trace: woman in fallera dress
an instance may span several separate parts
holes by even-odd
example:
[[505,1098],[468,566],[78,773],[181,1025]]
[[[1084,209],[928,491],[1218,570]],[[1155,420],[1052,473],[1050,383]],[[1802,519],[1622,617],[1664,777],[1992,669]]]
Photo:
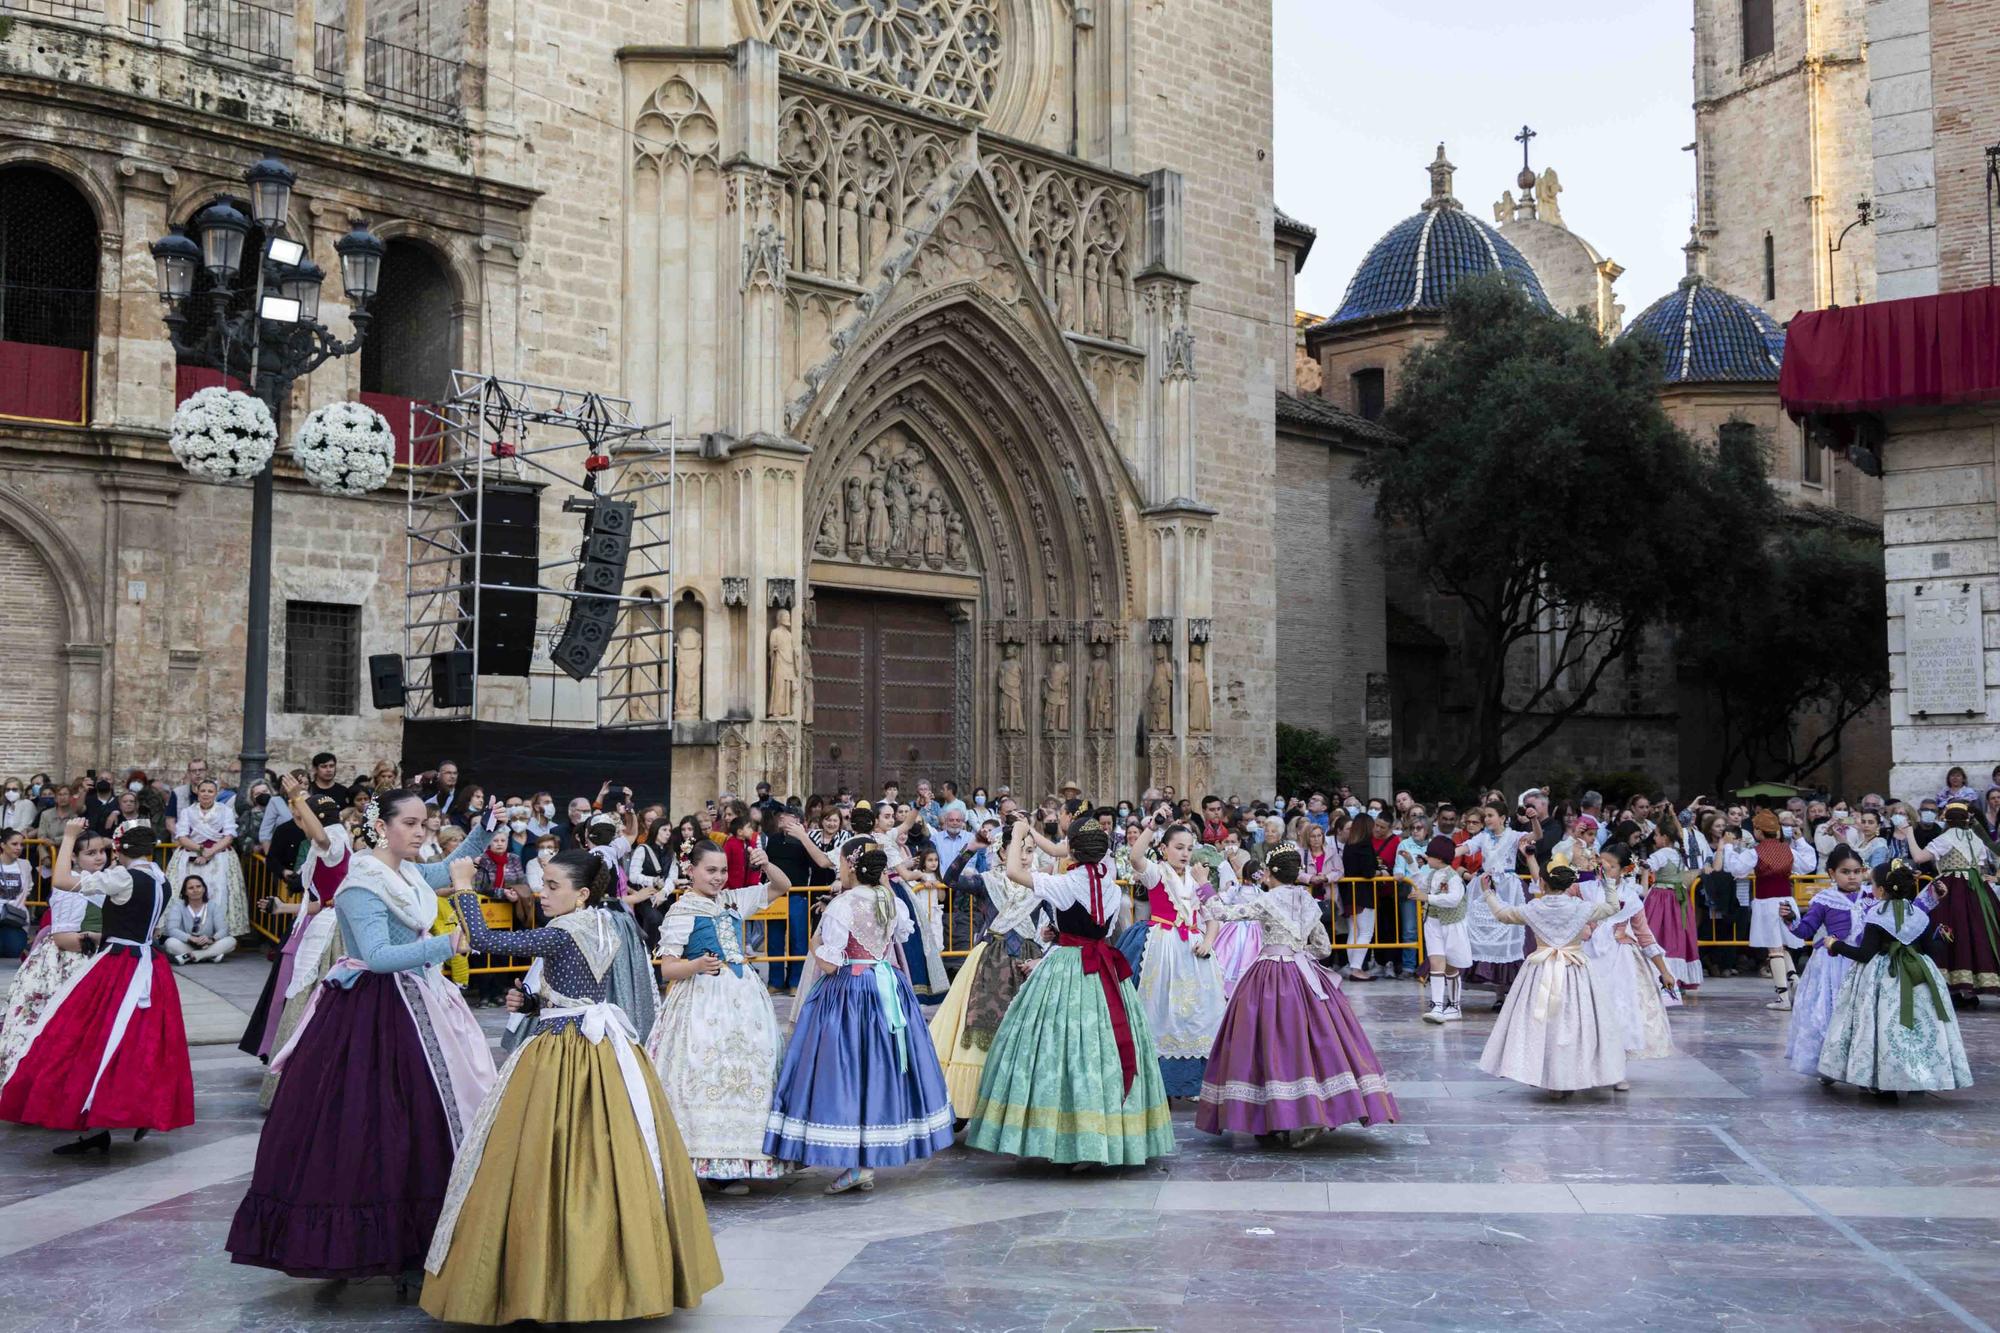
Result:
[[462,1140],[425,1264],[422,1308],[446,1322],[497,1325],[522,1320],[557,1323],[654,1318],[695,1305],[722,1277],[700,1192],[667,1099],[623,1009],[607,1000],[608,978],[625,944],[614,919],[614,869],[601,857],[575,850],[558,854],[544,869],[541,903],[549,925],[525,931],[494,931],[484,924],[469,862],[453,868],[460,918],[469,925],[471,947],[483,953],[536,957],[546,969],[533,995],[510,994],[509,1007],[533,1013],[534,1033],[509,1059]]
[[814,961],[822,977],[803,1000],[779,1075],[767,1121],[763,1152],[779,1161],[843,1168],[827,1193],[873,1189],[875,1167],[903,1165],[947,1149],[952,1144],[952,1109],[930,1034],[921,1021],[907,974],[892,961],[894,944],[908,940],[916,928],[903,901],[884,883],[888,857],[872,838],[856,838],[841,847],[840,893],[828,904],[820,922]]
[[226,1241],[233,1261],[309,1278],[400,1276],[421,1269],[443,1203],[452,1160],[495,1076],[489,1046],[460,993],[444,979],[442,964],[470,949],[463,930],[432,936],[439,900],[413,860],[426,835],[423,797],[400,788],[377,796],[366,818],[367,852],[355,854],[333,904],[338,923],[337,961],[315,989],[295,1035],[273,1057],[273,1069],[283,1070],[257,1149],[251,1181]]
[[1060,874],[1037,873],[1030,868],[1030,840],[1017,832],[1007,844],[1006,875],[1055,911],[1057,938],[1014,997],[992,1042],[966,1136],[966,1145],[986,1151],[1078,1165],[1134,1166],[1174,1151],[1173,1128],[1147,1016],[1129,980],[1129,965],[1106,937],[1120,909],[1107,836],[1094,820],[1072,824],[1066,850],[1076,863]]
[[[995,912],[963,962],[950,989],[929,1025],[957,1117],[968,1120],[975,1104],[988,1052],[1008,1009],[1042,954],[1036,910],[1040,904],[1028,887],[1010,881],[1003,870],[964,874],[964,882],[977,884]],[[954,870],[986,847],[984,830],[956,859]],[[1026,827],[1015,823],[1002,832],[1002,855],[1015,832]],[[958,885],[961,878],[948,872],[945,882]],[[1010,940],[1019,953],[1010,953]]]
[[1213,955],[1215,924],[1208,910],[1214,899],[1204,902],[1200,884],[1191,866],[1195,840],[1192,830],[1176,824],[1163,833],[1159,858],[1145,856],[1153,838],[1149,828],[1132,847],[1135,875],[1149,893],[1151,925],[1135,990],[1154,1038],[1164,1087],[1169,1097],[1199,1097],[1210,1051],[1227,1007],[1221,975]]
[[[9,987],[4,1015],[0,1015],[0,1084],[4,1081],[51,1002],[90,964],[101,938],[101,900],[76,890],[83,876],[103,870],[109,859],[110,837],[86,831],[80,834],[67,866],[59,853],[51,884],[48,927],[36,938]],[[93,912],[99,917],[96,931],[86,930]]]
[[1300,850],[1286,842],[1270,855],[1273,888],[1234,904],[1211,902],[1209,910],[1219,922],[1253,920],[1261,924],[1260,954],[1235,990],[1207,1061],[1195,1126],[1207,1133],[1244,1132],[1268,1138],[1283,1135],[1292,1147],[1304,1146],[1326,1130],[1352,1121],[1365,1125],[1395,1122],[1399,1112],[1372,1046],[1342,993],[1339,977],[1317,962],[1332,950],[1314,898],[1296,882],[1301,869]]
[[170,885],[183,885],[190,874],[202,877],[214,901],[221,907],[228,933],[234,937],[250,934],[250,913],[242,869],[233,845],[238,832],[233,808],[217,803],[218,787],[212,779],[197,783],[193,802],[175,815],[174,852],[167,869]]
[[[336,935],[334,917],[325,911],[345,877],[353,840],[342,821],[339,803],[325,794],[309,793],[295,775],[280,777],[282,795],[305,839],[306,848],[299,872],[302,896],[290,904],[267,898],[266,907],[275,914],[297,918],[271,969],[238,1048],[268,1063],[270,1056],[292,1032],[307,1000],[300,998],[324,976],[328,949]],[[287,1008],[296,999],[290,1026],[283,1024]]]
[[792,888],[782,871],[766,861],[760,866],[764,879],[754,886],[727,889],[728,863],[721,848],[708,844],[693,849],[681,871],[682,892],[662,921],[656,964],[667,989],[645,1048],[673,1112],[695,1175],[731,1194],[748,1193],[748,1180],[777,1178],[792,1168],[764,1152],[764,1136],[784,1042],[769,989],[746,959],[742,920]]
[[[0,1121],[92,1133],[54,1150],[62,1155],[108,1150],[111,1130],[133,1129],[135,1140],[154,1130],[168,1131],[194,1122],[192,1075],[177,986],[166,955],[152,944],[171,897],[163,872],[151,861],[157,838],[147,821],[121,821],[112,837],[113,866],[73,877],[77,894],[101,897],[103,941],[89,962],[48,1005],[27,1038],[0,1091]],[[71,879],[75,845],[88,822],[73,818],[66,823],[55,869],[57,877]]]

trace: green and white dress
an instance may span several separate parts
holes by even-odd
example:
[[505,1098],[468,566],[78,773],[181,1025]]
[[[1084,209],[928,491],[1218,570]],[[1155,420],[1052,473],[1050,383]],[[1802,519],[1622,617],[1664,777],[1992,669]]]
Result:
[[1055,910],[1058,938],[1015,995],[990,1046],[966,1136],[968,1146],[990,1152],[1069,1163],[1137,1165],[1175,1150],[1175,1140],[1153,1036],[1130,979],[1130,965],[1106,938],[1120,906],[1109,857],[1096,864],[1034,877],[1033,894]]
[[1857,945],[1835,939],[1828,948],[1858,963],[1842,984],[1817,1067],[1821,1076],[1877,1091],[1940,1091],[1971,1087],[1973,1081],[1956,1017],[1942,975],[1924,950],[1935,928],[1928,915],[1914,903],[1892,900],[1869,905]]

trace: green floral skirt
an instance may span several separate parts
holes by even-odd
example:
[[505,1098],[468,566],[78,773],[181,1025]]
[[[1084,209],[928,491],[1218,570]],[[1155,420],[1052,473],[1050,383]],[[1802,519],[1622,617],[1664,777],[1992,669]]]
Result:
[[1117,993],[1129,1023],[1137,1068],[1129,1092],[1125,1091],[1116,1040],[1099,976],[1084,974],[1078,949],[1056,946],[1044,957],[1015,996],[990,1046],[966,1138],[967,1145],[986,1151],[1064,1163],[1085,1162],[1132,1166],[1174,1151],[1175,1140],[1152,1035],[1130,980],[1120,982]]

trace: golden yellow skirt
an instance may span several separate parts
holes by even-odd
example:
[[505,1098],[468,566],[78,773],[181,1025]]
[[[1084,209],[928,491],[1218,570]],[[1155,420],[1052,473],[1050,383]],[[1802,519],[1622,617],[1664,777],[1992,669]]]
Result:
[[934,1047],[940,1060],[954,1117],[968,1119],[975,1104],[988,1053],[984,1047],[965,1045],[961,1041],[971,987],[982,954],[991,941],[983,939],[975,944],[964,960],[944,1000],[928,1024]]
[[650,1318],[698,1305],[703,1293],[721,1284],[722,1274],[696,1179],[661,1087],[642,1051],[636,1060],[653,1110],[664,1181],[664,1196],[627,1096],[613,1043],[625,1039],[616,1032],[597,1044],[573,1029],[534,1037],[519,1049],[476,1120],[474,1134],[484,1128],[483,1145],[469,1139],[460,1152],[480,1151],[443,1264],[426,1278],[420,1302],[426,1313],[448,1322],[495,1325],[526,1319],[554,1323]]

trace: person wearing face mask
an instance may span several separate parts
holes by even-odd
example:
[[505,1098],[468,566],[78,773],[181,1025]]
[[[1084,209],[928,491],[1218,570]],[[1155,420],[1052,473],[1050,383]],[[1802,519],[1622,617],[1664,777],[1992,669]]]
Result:
[[558,827],[557,819],[558,811],[553,795],[546,791],[537,791],[529,801],[529,831],[533,839],[538,839]]
[[4,790],[0,790],[0,829],[28,833],[36,826],[39,812],[23,781],[15,778],[7,778],[4,784]]

